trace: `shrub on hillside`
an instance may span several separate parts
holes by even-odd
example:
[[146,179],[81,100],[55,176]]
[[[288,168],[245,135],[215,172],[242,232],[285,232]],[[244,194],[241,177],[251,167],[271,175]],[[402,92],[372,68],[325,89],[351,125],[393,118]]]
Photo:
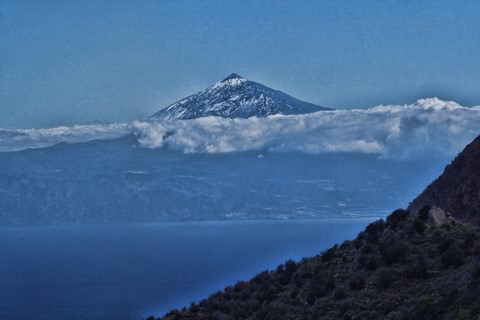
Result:
[[448,249],[442,254],[441,260],[445,267],[453,266],[458,267],[464,264],[465,262],[465,256],[463,251],[456,243],[451,245],[450,245]]
[[360,248],[360,252],[364,255],[367,255],[371,253],[372,253],[373,249],[373,246],[370,244],[368,243],[364,245]]
[[361,290],[365,288],[366,283],[364,278],[360,276],[356,276],[350,281],[349,285],[350,289],[355,290]]
[[335,252],[336,251],[335,248],[331,248],[323,252],[323,254],[321,256],[321,261],[324,262],[328,262],[334,259],[336,255]]
[[377,259],[373,256],[371,256],[367,262],[365,266],[365,268],[369,271],[374,271],[378,268]]
[[311,283],[309,293],[309,295],[314,297],[315,298],[321,297],[325,295],[325,280],[322,274],[320,273],[316,273],[313,277]]
[[385,289],[390,287],[394,281],[394,278],[390,272],[386,270],[382,270],[378,272],[378,275],[375,283],[376,287],[381,289]]
[[337,288],[335,291],[333,296],[335,300],[340,300],[344,299],[346,295],[344,290],[341,288]]
[[380,253],[382,261],[386,264],[389,265],[396,263],[402,262],[404,258],[406,249],[406,245],[403,240],[399,240],[389,239],[381,244],[380,249]]
[[429,267],[427,259],[423,254],[419,253],[414,261],[405,272],[405,275],[412,278],[427,278],[428,274],[428,269]]
[[418,218],[422,219],[420,220],[426,221],[428,218],[428,214],[431,208],[429,205],[426,205],[419,210],[418,214]]
[[269,304],[264,304],[258,311],[256,315],[255,314],[255,319],[267,320],[271,320],[284,319],[285,317],[284,313],[277,309],[273,306]]
[[472,280],[476,281],[480,280],[480,261],[476,261],[472,269],[471,276]]
[[269,283],[271,276],[270,272],[266,271],[264,271],[256,275],[252,278],[252,281],[257,284],[260,284]]
[[382,234],[385,229],[385,221],[382,219],[371,223],[366,227],[365,232],[366,237],[365,235],[367,241],[373,243],[378,243],[379,240]]
[[283,264],[281,264],[277,266],[276,271],[278,274],[282,273],[285,269]]
[[358,259],[358,263],[363,267],[367,269],[368,271],[372,271],[376,270],[378,266],[376,261],[375,256],[368,255],[362,254]]
[[290,259],[285,262],[285,271],[290,274],[291,274],[296,270],[297,266],[297,265],[294,260]]
[[420,234],[424,233],[424,232],[427,228],[427,227],[423,221],[425,221],[424,220],[418,217],[414,220],[414,224],[413,227],[416,232]]
[[401,222],[406,220],[409,216],[410,215],[409,211],[402,209],[398,209],[393,212],[387,218],[387,225],[393,229],[395,230]]

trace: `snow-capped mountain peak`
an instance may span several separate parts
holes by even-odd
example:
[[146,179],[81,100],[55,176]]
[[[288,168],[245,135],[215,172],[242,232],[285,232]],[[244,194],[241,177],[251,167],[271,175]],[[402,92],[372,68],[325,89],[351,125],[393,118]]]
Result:
[[328,109],[306,102],[297,99],[277,90],[272,89],[261,84],[245,79],[234,72],[223,80],[204,90],[183,99],[155,113],[151,118],[155,120],[160,119],[174,120],[191,119],[209,116],[216,116],[228,118],[246,118],[254,116],[260,117],[264,117],[275,114],[301,114],[314,112]]
[[235,73],[232,73],[231,75],[221,81],[217,83],[213,86],[210,88],[215,89],[220,88],[226,86],[238,86],[248,81],[248,80],[242,77]]

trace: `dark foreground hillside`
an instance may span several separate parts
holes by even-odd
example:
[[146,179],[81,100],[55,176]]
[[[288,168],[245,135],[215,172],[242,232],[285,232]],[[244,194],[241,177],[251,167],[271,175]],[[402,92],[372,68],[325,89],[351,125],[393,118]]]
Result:
[[447,319],[476,319],[480,312],[480,230],[474,227],[446,217],[441,210],[435,208],[429,211],[425,209],[420,216],[412,217],[404,210],[397,210],[385,221],[381,220],[371,224],[353,240],[334,247],[313,258],[305,259],[298,263],[289,260],[274,271],[262,272],[249,281],[238,283],[180,311],[174,310],[161,319]]
[[313,258],[304,259],[300,262],[288,261],[273,271],[262,272],[249,281],[238,283],[184,309],[171,311],[161,319],[338,319],[460,319],[480,319],[480,228],[455,219],[454,216],[469,222],[478,222],[480,198],[480,136],[462,152],[445,170],[444,174],[428,187],[412,204],[408,210],[397,209],[385,220],[380,220],[371,224],[353,240],[334,247]]

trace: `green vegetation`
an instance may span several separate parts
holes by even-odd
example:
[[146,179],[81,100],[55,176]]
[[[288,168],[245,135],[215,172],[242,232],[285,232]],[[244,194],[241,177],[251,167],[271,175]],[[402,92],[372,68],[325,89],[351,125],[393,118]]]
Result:
[[332,247],[316,257],[305,259],[298,263],[291,260],[277,267],[275,271],[265,271],[246,282],[242,281],[182,310],[171,311],[163,319],[276,319],[414,319],[480,319],[480,230],[470,225],[451,220],[439,225],[428,225],[428,210],[424,209],[418,216],[412,216],[405,210],[396,210],[385,221],[381,220],[371,224],[352,241],[346,241],[341,245]]

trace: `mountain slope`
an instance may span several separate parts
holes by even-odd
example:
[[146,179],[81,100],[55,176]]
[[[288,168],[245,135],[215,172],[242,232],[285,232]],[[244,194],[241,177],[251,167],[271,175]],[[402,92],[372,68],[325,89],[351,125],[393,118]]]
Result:
[[246,79],[234,73],[221,81],[202,91],[187,97],[159,111],[150,117],[153,119],[163,119],[172,120],[191,119],[209,116],[216,116],[228,118],[246,118],[254,116],[260,117],[264,117],[275,114],[301,114],[330,109],[299,100],[284,93],[270,88],[263,85]]
[[[480,312],[480,228],[460,222],[437,207],[427,207],[416,214],[400,209],[394,211],[386,220],[380,220],[372,223],[352,241],[345,241],[341,246],[337,245],[312,258],[305,258],[299,263],[290,260],[273,271],[264,271],[248,281],[242,281],[180,311],[174,309],[161,319],[339,319],[477,319]],[[451,208],[469,213],[477,208],[478,182],[480,178],[478,148],[480,137],[467,147],[432,185],[440,192],[430,191]],[[454,184],[452,193],[443,191],[450,189],[450,183]],[[448,197],[449,201],[442,199],[442,194]]]
[[451,164],[446,167],[443,174],[425,189],[409,206],[409,210],[415,213],[425,206],[437,206],[451,213],[456,219],[476,225],[480,227],[480,135],[475,140],[468,145],[454,160]]
[[371,224],[352,241],[347,241],[312,258],[304,259],[297,263],[290,260],[273,271],[264,271],[248,281],[241,281],[183,310],[173,310],[161,319],[223,319],[227,320],[242,319],[270,319],[275,320],[292,319],[410,319],[475,319],[480,312],[480,230],[468,224],[463,224],[451,219],[443,223],[435,223],[434,211],[427,220],[409,216],[407,211],[397,210],[385,221],[381,220]]

